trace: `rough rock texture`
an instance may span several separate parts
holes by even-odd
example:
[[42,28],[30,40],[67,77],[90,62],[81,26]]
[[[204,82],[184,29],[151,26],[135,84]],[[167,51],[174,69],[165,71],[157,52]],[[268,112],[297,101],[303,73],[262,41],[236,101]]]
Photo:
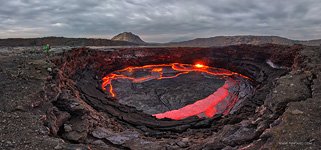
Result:
[[111,40],[116,41],[123,41],[139,44],[146,44],[140,37],[130,32],[125,32],[121,33],[113,37]]
[[[273,45],[257,46],[242,45],[222,48],[195,49],[181,48],[164,49],[158,48],[152,49],[131,49],[98,51],[85,49],[74,50],[56,55],[55,64],[46,62],[46,57],[37,50],[26,49],[22,50],[17,49],[5,51],[0,51],[0,84],[1,88],[0,95],[0,149],[265,149],[321,149],[321,135],[319,130],[321,113],[319,102],[321,98],[320,58],[321,54],[320,47],[295,46],[291,47]],[[212,119],[201,120],[193,119],[180,122],[166,120],[156,121],[161,125],[171,126],[162,131],[161,126],[150,124],[154,121],[146,122],[130,122],[139,118],[143,120],[151,117],[110,101],[100,101],[106,98],[104,93],[99,94],[100,77],[107,74],[106,70],[112,71],[132,64],[141,65],[151,62],[156,54],[161,60],[152,63],[163,62],[173,59],[181,58],[182,62],[191,60],[186,57],[182,57],[181,52],[187,56],[192,55],[214,66],[220,66],[249,76],[255,79],[257,85],[255,96],[241,105],[242,109],[236,110],[234,114],[224,117],[217,116]],[[90,82],[86,83],[90,90],[84,92],[78,84],[85,74],[93,75]],[[274,69],[264,62],[269,59],[274,63],[287,69]],[[216,56],[214,62],[204,56],[203,53],[209,56]],[[175,55],[167,55],[176,50]],[[93,72],[87,68],[96,68]],[[136,59],[142,57],[149,59],[142,59]]]
[[[264,133],[270,137],[262,147],[281,149],[321,149],[321,133],[320,129],[321,119],[321,108],[320,104],[321,88],[321,80],[320,76],[321,68],[321,51],[320,47],[308,47],[299,52],[300,54],[297,59],[298,61],[294,64],[292,72],[284,77],[288,79],[278,81],[278,84],[275,89],[278,90],[277,88],[284,85],[289,87],[285,87],[277,93],[271,95],[284,94],[273,101],[283,102],[283,108],[285,111],[278,119],[277,124],[272,128]],[[293,89],[292,91],[288,89]]]
[[[56,137],[52,137],[48,128],[44,124],[44,120],[47,120],[46,112],[52,105],[48,98],[46,96],[45,84],[47,80],[51,78],[50,73],[46,70],[53,65],[50,63],[46,62],[45,56],[41,52],[39,48],[33,50],[29,48],[13,48],[11,49],[0,49],[0,118],[0,149],[7,150],[16,150],[33,149],[42,150],[46,149],[50,150],[56,147],[63,147],[67,144],[61,139]],[[81,145],[75,145],[74,147],[86,147]]]

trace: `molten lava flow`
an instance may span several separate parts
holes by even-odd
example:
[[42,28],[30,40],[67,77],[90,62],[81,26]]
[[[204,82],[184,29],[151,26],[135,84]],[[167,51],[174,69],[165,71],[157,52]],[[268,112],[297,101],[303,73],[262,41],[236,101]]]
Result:
[[[197,116],[201,117],[203,115],[210,118],[212,117],[219,111],[225,115],[227,115],[232,107],[235,103],[237,99],[232,93],[230,94],[228,90],[231,87],[235,85],[235,81],[231,79],[229,79],[229,80],[225,82],[225,84],[212,94],[205,98],[197,101],[194,103],[181,108],[177,110],[173,110],[162,113],[152,115],[159,119],[165,118],[169,118],[175,120],[180,120],[189,117],[193,116]],[[224,108],[218,107],[216,106],[220,103],[225,100],[226,100],[229,95],[232,95],[230,103],[225,106]]]
[[217,91],[205,98],[201,100],[199,100],[192,104],[186,106],[177,110],[173,110],[165,112],[165,113],[156,114],[152,115],[159,119],[165,118],[169,118],[175,120],[180,120],[191,116],[200,115],[203,113],[208,117],[213,117],[216,113],[217,111],[215,107],[216,105],[227,97],[229,93],[228,94],[228,89],[229,85],[226,83],[221,87],[217,90]]
[[[248,77],[239,74],[228,70],[210,67],[202,64],[197,64],[193,65],[189,64],[184,64],[175,63],[171,64],[149,65],[138,67],[128,67],[124,69],[120,70],[114,72],[109,74],[103,78],[102,87],[103,90],[107,90],[106,87],[109,86],[109,92],[112,97],[116,97],[116,94],[113,89],[112,81],[117,80],[124,79],[129,80],[134,83],[140,83],[155,79],[159,80],[173,78],[177,77],[183,74],[187,74],[193,72],[198,72],[213,76],[218,76],[222,78],[233,76],[239,76],[248,79]],[[216,104],[217,105],[228,97],[229,93],[228,90],[232,82],[227,82],[215,92],[207,97],[192,104],[186,106],[177,110],[174,110],[152,115],[159,119],[166,118],[177,120],[183,119],[188,117],[197,115],[198,116],[204,115],[207,117],[213,117],[217,112]],[[231,105],[235,103],[235,100],[234,100],[219,112],[224,112],[224,114],[231,109]],[[144,76],[139,75],[140,72],[144,72]]]

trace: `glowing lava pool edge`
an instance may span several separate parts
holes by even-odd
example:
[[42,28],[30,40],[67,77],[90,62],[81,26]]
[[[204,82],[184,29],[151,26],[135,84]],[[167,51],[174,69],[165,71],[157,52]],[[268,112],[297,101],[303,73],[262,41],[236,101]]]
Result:
[[[113,89],[112,81],[121,79],[125,80],[129,80],[133,83],[140,83],[152,80],[158,80],[174,78],[179,76],[183,74],[187,74],[193,72],[198,72],[203,73],[207,75],[219,77],[226,80],[224,85],[215,91],[215,92],[203,99],[198,100],[192,104],[187,105],[181,108],[176,110],[172,110],[152,115],[158,119],[168,118],[175,120],[181,120],[192,116],[205,117],[212,118],[216,113],[221,113],[227,115],[238,99],[236,95],[228,91],[238,82],[233,79],[236,78],[250,79],[245,76],[225,69],[217,68],[206,66],[202,64],[194,64],[196,65],[187,64],[173,63],[171,64],[148,65],[137,67],[128,67],[124,69],[115,71],[103,77],[102,89],[108,92],[112,97],[116,97],[116,93]],[[143,72],[141,71],[148,72],[148,75],[142,76],[134,75],[138,72]]]

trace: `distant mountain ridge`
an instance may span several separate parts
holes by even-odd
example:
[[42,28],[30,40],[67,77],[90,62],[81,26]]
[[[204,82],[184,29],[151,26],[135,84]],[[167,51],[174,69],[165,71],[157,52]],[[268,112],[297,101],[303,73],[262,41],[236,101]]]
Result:
[[255,36],[249,35],[247,36],[219,36],[207,38],[199,38],[191,40],[180,42],[175,42],[167,43],[164,45],[171,46],[176,46],[197,47],[202,47],[223,46],[233,45],[246,44],[250,44],[255,45],[266,44],[271,43],[269,44],[289,45],[300,44],[314,46],[318,46],[321,44],[321,40],[315,40],[305,41],[293,40],[282,37],[276,36]]
[[111,39],[78,38],[53,37],[35,38],[18,38],[0,39],[0,46],[8,46],[6,47],[15,46],[41,46],[47,44],[54,46],[141,46],[139,45],[148,46],[160,46],[183,47],[206,47],[223,46],[245,44],[259,45],[262,44],[269,44],[290,45],[299,44],[311,46],[321,46],[321,39],[303,41],[297,40],[292,40],[287,38],[276,36],[255,36],[251,35],[239,36],[219,36],[207,38],[199,38],[191,40],[181,42],[159,43],[147,43],[143,41],[140,37],[130,32],[125,32],[115,36]]
[[116,41],[125,41],[138,44],[145,44],[147,43],[143,41],[139,36],[134,34],[130,32],[124,32],[122,33],[121,33],[113,37],[111,40]]

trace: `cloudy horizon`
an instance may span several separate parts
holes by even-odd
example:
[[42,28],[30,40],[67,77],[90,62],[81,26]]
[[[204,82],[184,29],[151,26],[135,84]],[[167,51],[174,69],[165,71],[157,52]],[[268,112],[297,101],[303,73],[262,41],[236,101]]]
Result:
[[48,1],[36,0],[12,0],[8,1],[3,1],[0,7],[0,38],[24,38],[54,36],[75,37],[104,38],[110,38],[119,33],[127,31],[132,32],[138,35],[144,40],[148,42],[159,42],[180,41],[203,37],[238,35],[269,35],[280,36],[292,39],[299,40],[321,39],[321,2],[318,0],[285,0],[281,1],[277,0],[204,0],[200,1],[194,0],[95,0],[88,1],[84,0],[71,0],[67,1],[63,0]]

